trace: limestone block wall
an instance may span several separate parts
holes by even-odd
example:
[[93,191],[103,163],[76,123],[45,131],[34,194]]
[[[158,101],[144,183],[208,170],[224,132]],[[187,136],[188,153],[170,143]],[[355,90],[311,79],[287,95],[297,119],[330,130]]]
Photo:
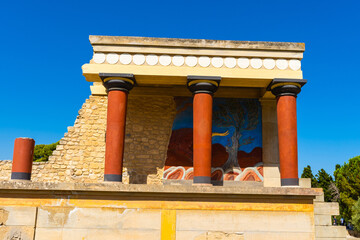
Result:
[[[68,131],[61,140],[53,154],[46,163],[34,163],[32,173],[32,181],[37,182],[102,182],[104,170],[105,142],[107,103],[107,96],[95,96],[91,95],[83,105],[73,127],[68,127]],[[137,183],[160,184],[162,177],[165,158],[175,112],[175,104],[172,97],[150,96],[132,96],[130,93],[128,103],[125,144],[124,167],[123,179],[124,183]],[[11,161],[0,161],[0,180],[9,180],[11,173]]]

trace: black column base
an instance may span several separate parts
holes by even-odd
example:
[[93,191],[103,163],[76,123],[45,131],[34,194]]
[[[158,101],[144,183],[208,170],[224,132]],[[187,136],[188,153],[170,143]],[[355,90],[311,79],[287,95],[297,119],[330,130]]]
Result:
[[203,176],[194,176],[193,181],[194,184],[211,184],[211,177]]
[[283,178],[285,179],[281,179],[281,186],[299,186],[299,179],[297,178]]
[[11,179],[16,180],[30,180],[31,178],[31,173],[19,172],[12,172],[11,175]]
[[114,174],[104,174],[104,181],[120,182],[122,182],[122,175]]

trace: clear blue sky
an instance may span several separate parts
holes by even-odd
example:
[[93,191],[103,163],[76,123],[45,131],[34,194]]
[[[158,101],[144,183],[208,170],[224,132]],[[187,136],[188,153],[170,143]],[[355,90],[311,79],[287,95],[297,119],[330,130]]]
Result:
[[306,42],[306,48],[302,68],[307,84],[298,98],[299,171],[309,163],[316,172],[321,168],[332,173],[337,162],[342,164],[350,158],[360,154],[360,1],[326,1],[318,0],[288,1],[265,0],[251,1],[118,1],[34,1],[3,1],[0,6],[0,42],[1,46],[0,69],[1,73],[0,98],[0,159],[12,159],[14,138],[24,136],[35,138],[37,144],[48,144],[59,140],[67,130],[67,126],[72,126],[83,103],[90,94],[89,85],[82,76],[81,67],[92,58],[92,49],[88,40],[88,35],[111,35],[233,40]]

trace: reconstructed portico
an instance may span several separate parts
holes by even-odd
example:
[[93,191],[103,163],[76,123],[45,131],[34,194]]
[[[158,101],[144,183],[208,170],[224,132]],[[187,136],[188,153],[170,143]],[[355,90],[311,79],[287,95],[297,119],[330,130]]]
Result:
[[[127,100],[125,96],[121,102],[110,95],[116,94],[110,90],[105,76],[112,76],[107,79],[131,86],[136,82],[131,94],[146,96],[154,95],[187,96],[193,95],[193,167],[194,183],[209,184],[211,178],[212,98],[246,98],[257,99],[270,105],[277,104],[277,108],[266,108],[262,111],[277,111],[277,117],[272,113],[273,121],[277,122],[277,126],[272,125],[262,124],[264,176],[264,185],[273,186],[294,186],[298,186],[296,111],[296,97],[306,81],[302,79],[301,62],[304,45],[299,43],[244,42],[232,41],[146,38],[136,37],[115,37],[91,36],[90,40],[94,49],[94,56],[90,63],[83,66],[83,73],[87,81],[95,82],[91,89],[93,95],[106,95],[102,82],[107,89],[108,95],[108,118],[105,169],[105,181],[121,181],[121,170],[124,145],[124,127]],[[122,106],[118,114],[121,119],[115,129],[111,123],[118,105]],[[119,88],[114,91],[121,92],[128,92],[128,88]],[[281,182],[277,171],[280,163]],[[277,127],[279,132],[275,134],[275,130],[268,130]],[[262,112],[263,117],[270,114]]]

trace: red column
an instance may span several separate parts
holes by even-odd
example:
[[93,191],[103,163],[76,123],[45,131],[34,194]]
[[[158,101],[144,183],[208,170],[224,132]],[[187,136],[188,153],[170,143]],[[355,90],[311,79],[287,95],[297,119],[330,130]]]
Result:
[[292,96],[279,96],[277,103],[277,109],[278,131],[279,151],[280,169],[281,179],[282,185],[298,185],[298,161],[297,138],[297,128],[296,105],[296,97]]
[[15,140],[12,166],[12,170],[11,179],[27,180],[31,180],[31,175],[33,158],[35,142],[34,139],[28,138],[16,138]]
[[187,84],[190,91],[194,93],[193,106],[193,161],[194,175],[193,184],[211,184],[211,171],[212,149],[212,117],[213,95],[217,90],[221,79],[220,77],[192,76],[188,76],[188,82]]
[[194,183],[211,183],[211,172],[212,138],[212,106],[213,102],[212,95],[207,93],[199,93],[195,95],[193,101],[193,155],[194,177]]
[[122,181],[122,175],[123,159],[124,149],[125,127],[126,117],[127,101],[127,97],[128,93],[123,91],[110,91],[108,94],[107,122],[106,137],[105,164],[104,181]]
[[124,153],[125,127],[126,123],[127,97],[129,92],[133,87],[135,83],[135,77],[131,74],[121,74],[101,73],[99,74],[108,93],[107,120],[106,137],[105,158],[104,181],[122,182],[123,157]]
[[271,91],[277,98],[277,111],[278,133],[279,155],[280,166],[281,186],[299,186],[298,172],[297,127],[296,104],[296,100],[297,94],[301,92],[301,88],[307,81],[303,79],[274,79],[270,86]]

